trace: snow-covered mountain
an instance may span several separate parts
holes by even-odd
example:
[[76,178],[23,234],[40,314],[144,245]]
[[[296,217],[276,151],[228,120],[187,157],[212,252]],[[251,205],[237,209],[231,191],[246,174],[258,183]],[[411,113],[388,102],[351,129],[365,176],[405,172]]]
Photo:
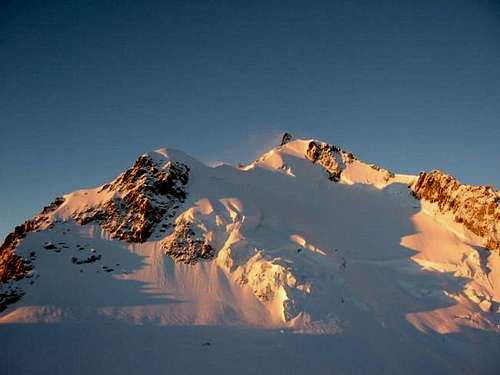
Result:
[[[258,373],[265,370],[328,373],[420,373],[494,373],[500,369],[500,193],[491,187],[464,185],[440,171],[406,176],[360,160],[347,150],[316,140],[295,140],[287,133],[280,144],[247,166],[222,165],[211,168],[177,150],[162,149],[139,156],[133,166],[108,184],[92,189],[79,190],[59,198],[9,234],[0,250],[0,329],[10,347],[0,355],[0,373],[30,373],[44,354],[39,349],[23,350],[23,338],[44,331],[31,340],[43,342],[47,328],[72,325],[63,332],[73,332],[74,325],[111,336],[117,325],[135,338],[130,353],[144,347],[153,335],[169,355],[161,354],[156,346],[150,359],[137,373],[149,373],[166,361],[178,361],[169,369],[178,373],[192,373],[202,368],[220,372]],[[118,365],[84,366],[38,369],[37,373],[120,372],[135,368],[125,354]],[[232,348],[217,352],[217,346],[209,341],[195,348],[200,367],[189,364],[185,336],[197,340],[209,330],[212,340],[227,340]],[[235,350],[258,352],[263,359],[257,366],[254,355],[241,356],[235,362],[225,357]],[[271,345],[266,353],[240,337]],[[71,358],[67,346],[56,346],[58,357]],[[205,349],[209,347],[223,362],[215,365]],[[98,348],[103,337],[96,334],[87,344]],[[283,345],[278,351],[272,343]]]

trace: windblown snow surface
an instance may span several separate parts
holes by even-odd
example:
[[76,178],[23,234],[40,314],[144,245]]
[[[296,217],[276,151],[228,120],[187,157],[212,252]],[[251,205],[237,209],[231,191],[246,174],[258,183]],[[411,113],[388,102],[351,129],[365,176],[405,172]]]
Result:
[[[176,225],[156,225],[146,242],[130,242],[115,238],[95,220],[81,226],[73,218],[121,193],[100,187],[68,194],[41,229],[27,234],[15,249],[18,255],[34,259],[30,277],[16,282],[26,294],[0,314],[0,374],[263,374],[500,374],[500,255],[483,247],[478,239],[431,204],[413,198],[408,187],[417,176],[393,174],[355,159],[343,164],[339,181],[331,181],[322,166],[306,157],[310,140],[296,140],[270,150],[253,163],[239,168],[224,164],[210,168],[179,151],[162,149],[146,155],[160,167],[176,162],[190,167],[187,197],[170,217]],[[213,251],[203,259],[168,256],[165,251],[186,244],[177,237],[184,223],[189,223],[193,237]]]

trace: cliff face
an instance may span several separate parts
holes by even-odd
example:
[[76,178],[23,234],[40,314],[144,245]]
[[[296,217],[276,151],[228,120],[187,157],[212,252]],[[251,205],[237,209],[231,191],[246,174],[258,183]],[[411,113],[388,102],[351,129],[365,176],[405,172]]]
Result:
[[93,221],[97,222],[113,237],[133,242],[143,242],[147,240],[157,225],[161,223],[164,230],[171,226],[167,219],[175,217],[175,211],[186,198],[186,188],[189,178],[189,167],[182,163],[176,162],[170,162],[165,166],[160,168],[151,157],[144,155],[137,160],[133,166],[110,184],[104,185],[100,193],[115,192],[114,196],[97,206],[93,206],[86,210],[75,213],[73,217],[76,222],[83,225]]
[[497,192],[491,187],[467,185],[462,184],[453,177],[445,174],[439,171],[433,171],[429,173],[425,172],[421,172],[418,178],[411,187],[412,193],[417,199],[422,199],[437,205],[441,213],[449,213],[453,215],[455,221],[462,224],[469,230],[476,235],[482,238],[484,246],[491,250],[500,250],[500,198]]

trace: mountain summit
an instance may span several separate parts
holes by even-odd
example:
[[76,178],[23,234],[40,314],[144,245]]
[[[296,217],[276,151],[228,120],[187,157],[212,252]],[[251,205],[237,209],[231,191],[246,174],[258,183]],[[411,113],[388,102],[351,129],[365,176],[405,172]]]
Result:
[[[492,373],[498,362],[500,323],[500,193],[491,187],[466,185],[438,170],[408,176],[359,160],[353,153],[322,141],[296,139],[286,132],[280,144],[248,165],[208,167],[178,150],[162,149],[141,155],[130,168],[110,182],[96,188],[80,190],[57,198],[33,218],[13,229],[0,249],[0,327],[14,324],[66,324],[79,321],[104,332],[110,320],[132,327],[146,325],[187,327],[202,326],[277,331],[295,341],[304,334],[329,338],[328,347],[358,360],[336,365],[339,371],[357,373],[369,370],[414,373],[426,370],[436,373]],[[331,368],[318,365],[331,357],[326,347],[309,356],[318,356],[314,371],[328,373]]]

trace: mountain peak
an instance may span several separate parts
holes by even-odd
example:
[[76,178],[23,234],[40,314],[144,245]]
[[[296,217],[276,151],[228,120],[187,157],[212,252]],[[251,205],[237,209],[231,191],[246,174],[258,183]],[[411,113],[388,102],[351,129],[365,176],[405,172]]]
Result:
[[[500,281],[497,276],[500,259],[497,250],[500,218],[497,193],[491,188],[464,185],[440,172],[403,175],[358,159],[354,154],[336,145],[313,139],[296,139],[286,133],[281,143],[244,168],[210,168],[181,151],[163,148],[141,155],[131,166],[112,181],[96,188],[76,191],[57,199],[33,218],[14,229],[0,249],[0,309],[5,309],[0,322],[36,321],[46,315],[46,305],[54,306],[60,312],[51,314],[62,320],[74,313],[89,317],[107,314],[115,319],[128,319],[136,323],[155,321],[165,324],[236,324],[270,328],[287,328],[301,332],[363,336],[362,332],[351,331],[353,326],[369,327],[371,334],[387,338],[414,334],[406,330],[409,325],[418,331],[455,332],[464,327],[497,332],[495,320],[489,316],[499,309]],[[456,316],[474,316],[473,320],[457,320]],[[447,279],[435,274],[441,272],[452,273]],[[129,306],[127,300],[138,299],[137,305]],[[389,329],[380,329],[388,322],[393,322]],[[68,292],[60,285],[73,285]],[[80,311],[81,304],[93,307]],[[183,303],[165,302],[172,298]],[[111,310],[108,298],[116,304]]]
[[307,180],[315,180],[326,176],[331,181],[349,185],[360,184],[369,185],[378,189],[382,189],[394,183],[409,184],[417,177],[412,175],[397,174],[375,164],[363,162],[356,157],[352,152],[345,150],[338,146],[314,139],[293,139],[288,132],[283,137],[286,141],[262,155],[254,162],[243,168],[244,170],[263,169],[285,174]]

